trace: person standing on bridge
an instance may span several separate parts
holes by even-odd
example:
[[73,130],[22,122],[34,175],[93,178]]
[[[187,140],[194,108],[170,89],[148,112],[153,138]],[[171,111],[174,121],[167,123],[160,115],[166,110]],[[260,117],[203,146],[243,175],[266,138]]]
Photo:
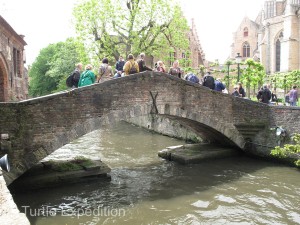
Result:
[[240,95],[240,97],[244,97],[243,98],[247,95],[246,94],[241,82],[238,82],[239,87],[238,90],[238,91]]
[[215,89],[215,80],[211,74],[210,72],[207,72],[205,76],[204,75],[202,85],[213,90]]
[[140,53],[140,58],[137,63],[138,63],[139,68],[139,72],[150,71],[152,71],[152,69],[146,66],[145,61],[145,53]]
[[91,64],[87,64],[85,68],[85,70],[81,75],[80,79],[78,83],[78,87],[81,87],[93,84],[94,83],[96,78],[94,72],[92,71],[93,67]]
[[112,69],[112,68],[108,63],[108,59],[106,58],[105,57],[102,61],[102,63],[99,69],[99,73],[98,71],[99,76],[97,80],[98,83],[106,81],[112,79],[114,75]]
[[76,88],[78,87],[78,83],[80,79],[80,74],[83,66],[82,63],[77,63],[76,66],[75,70],[73,72],[73,87],[77,87]]
[[289,98],[290,106],[297,106],[298,97],[297,86],[292,86],[294,87],[290,90],[289,94]]
[[169,74],[172,75],[177,76],[175,77],[181,78],[182,72],[180,67],[179,66],[179,61],[177,60],[175,60],[172,67],[169,69]]
[[129,54],[128,57],[128,59],[126,63],[125,64],[123,69],[126,76],[130,75],[131,74],[139,73],[139,67],[138,63],[134,61],[134,56],[131,54]]

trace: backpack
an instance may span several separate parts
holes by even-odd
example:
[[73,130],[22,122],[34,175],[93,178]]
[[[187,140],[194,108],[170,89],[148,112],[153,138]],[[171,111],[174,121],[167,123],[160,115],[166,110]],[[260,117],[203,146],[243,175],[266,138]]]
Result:
[[73,72],[67,77],[66,82],[67,87],[73,87],[73,81],[74,73]]
[[134,63],[132,64],[131,62],[131,67],[129,71],[129,74],[133,74],[137,73],[137,70],[135,66],[134,67]]
[[190,74],[188,77],[188,81],[195,83],[199,83],[199,80],[197,76],[193,74]]
[[215,89],[215,81],[213,77],[209,75],[208,74],[205,78],[203,85],[213,90]]

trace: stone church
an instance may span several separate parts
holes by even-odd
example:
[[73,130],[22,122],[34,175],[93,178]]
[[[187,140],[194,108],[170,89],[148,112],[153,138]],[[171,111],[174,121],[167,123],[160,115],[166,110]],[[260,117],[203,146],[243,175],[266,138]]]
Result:
[[24,67],[25,59],[25,52],[23,47],[27,45],[24,40],[24,36],[16,33],[16,32],[1,15],[0,18],[0,102],[18,101],[22,100],[27,99],[28,95],[28,74],[26,68]]
[[242,59],[253,58],[257,61],[260,61],[264,66],[267,74],[272,74],[276,72],[285,72],[300,69],[300,47],[299,43],[300,39],[300,0],[268,0],[264,2],[264,8],[259,12],[255,21],[251,21],[248,17],[244,18],[237,30],[233,35],[233,43],[231,46],[231,58],[235,58],[238,52],[242,57]]

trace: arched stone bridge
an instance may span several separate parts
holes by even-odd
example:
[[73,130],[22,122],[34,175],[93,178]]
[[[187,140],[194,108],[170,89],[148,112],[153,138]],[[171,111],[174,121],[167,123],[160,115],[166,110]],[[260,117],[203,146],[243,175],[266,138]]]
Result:
[[[8,153],[11,164],[11,172],[4,175],[8,184],[42,159],[64,145],[94,130],[99,129],[105,124],[129,119],[135,117],[150,115],[163,116],[176,121],[192,130],[201,136],[205,141],[233,146],[243,150],[262,155],[270,153],[268,149],[260,148],[260,145],[275,146],[277,142],[275,132],[270,129],[280,125],[286,128],[288,133],[300,132],[300,111],[298,107],[274,107],[210,90],[206,88],[166,74],[151,72],[145,72],[105,82],[46,96],[15,103],[0,103],[1,156]],[[249,147],[248,140],[258,144]]]

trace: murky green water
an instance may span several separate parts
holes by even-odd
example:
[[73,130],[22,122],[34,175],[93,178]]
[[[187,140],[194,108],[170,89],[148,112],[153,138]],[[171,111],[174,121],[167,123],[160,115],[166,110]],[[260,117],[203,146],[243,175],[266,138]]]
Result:
[[300,170],[250,158],[244,156],[206,162],[196,165],[183,165],[163,160],[156,155],[158,151],[168,146],[183,144],[182,141],[151,133],[147,131],[125,123],[121,123],[113,129],[105,129],[91,133],[57,151],[55,156],[50,157],[59,159],[71,155],[87,155],[93,158],[100,158],[112,168],[111,181],[96,180],[96,181],[37,191],[29,193],[15,194],[14,198],[21,211],[26,213],[32,224],[62,225],[69,224],[126,224],[130,225],[149,224],[274,224],[300,224]]

